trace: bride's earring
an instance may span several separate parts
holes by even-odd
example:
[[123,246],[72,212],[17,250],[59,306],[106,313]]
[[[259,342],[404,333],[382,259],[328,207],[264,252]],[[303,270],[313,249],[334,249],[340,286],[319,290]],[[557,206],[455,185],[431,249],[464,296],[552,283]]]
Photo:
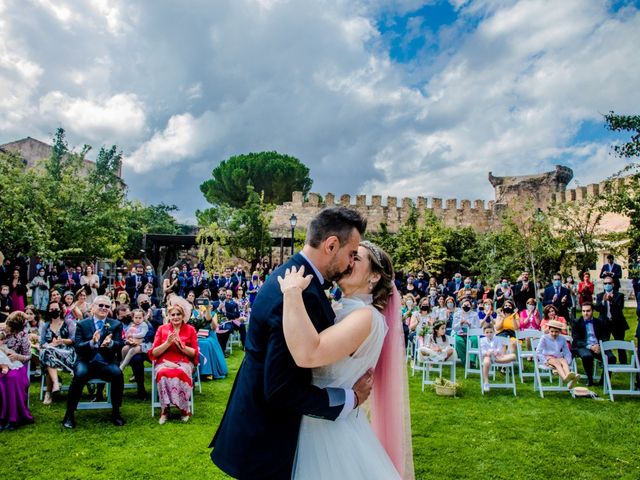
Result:
[[368,287],[370,291],[372,291],[374,287],[374,283],[370,280],[368,282]]

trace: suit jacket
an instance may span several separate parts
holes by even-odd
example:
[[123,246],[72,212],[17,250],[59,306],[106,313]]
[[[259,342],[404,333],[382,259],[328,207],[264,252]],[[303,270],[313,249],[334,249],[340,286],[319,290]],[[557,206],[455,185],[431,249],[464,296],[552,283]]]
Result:
[[76,328],[74,346],[79,359],[89,363],[96,358],[94,357],[99,353],[104,361],[108,363],[119,364],[118,356],[124,345],[122,334],[122,323],[117,320],[109,318],[105,319],[107,330],[103,326],[103,331],[98,344],[101,344],[103,339],[111,333],[113,342],[110,346],[94,348],[90,345],[93,335],[96,330],[93,317],[77,322]]
[[195,286],[194,283],[194,277],[190,277],[187,282],[185,286],[185,294],[192,290],[194,291],[196,298],[200,297],[205,289],[209,289],[209,285],[206,279],[201,276],[199,276],[196,280]]
[[[277,279],[278,275],[283,276],[285,268],[304,265],[307,273],[314,271],[301,254],[296,254],[290,261],[276,270],[268,279],[260,290],[253,305],[251,317],[251,327],[248,331],[245,347],[245,357],[236,377],[226,410],[219,427],[210,445],[213,449],[211,456],[213,462],[225,472],[236,478],[290,478],[293,465],[302,414],[334,421],[342,411],[345,401],[344,389],[321,389],[311,384],[311,369],[301,368],[296,365],[286,345],[282,327],[282,314],[283,298]],[[318,279],[314,278],[303,294],[306,309],[317,330],[321,331],[334,324],[335,315]]]
[[[595,309],[599,312],[600,317],[607,326],[607,330],[610,332],[627,330],[629,327],[623,312],[624,304],[624,294],[618,292],[614,292],[613,300],[610,302],[603,301],[604,297],[604,291],[596,295],[596,302]],[[607,317],[610,309],[611,318]],[[607,303],[610,303],[610,308],[607,307]]]
[[610,264],[606,263],[601,267],[600,278],[603,279],[609,271],[612,275],[614,280],[614,288],[617,290],[620,286],[620,280],[622,277],[622,269],[620,265],[614,262],[611,266],[611,270],[609,270],[609,265]]
[[[587,336],[586,323],[582,317],[572,321],[572,335],[573,339],[572,348],[575,349],[583,348],[587,347]],[[607,331],[605,323],[599,318],[593,318],[594,333],[598,341],[606,341],[609,337],[609,332]]]
[[146,282],[146,278],[144,275],[130,274],[126,279],[125,288],[131,300],[131,302],[135,304],[135,300],[139,294],[143,293],[144,286]]
[[[543,307],[551,304],[555,306],[559,316],[561,316],[568,320],[569,316],[569,308],[571,304],[571,298],[569,290],[563,286],[560,287],[560,293],[558,296],[556,301],[554,303],[553,299],[556,294],[556,288],[552,285],[550,285],[545,288],[544,292],[543,301]],[[567,298],[566,304],[562,302],[562,298],[566,296]]]
[[533,282],[531,281],[528,282],[528,289],[522,290],[523,285],[524,285],[522,281],[520,281],[515,284],[514,293],[514,301],[515,299],[517,310],[521,311],[526,309],[526,303],[529,298],[535,298],[535,287]]

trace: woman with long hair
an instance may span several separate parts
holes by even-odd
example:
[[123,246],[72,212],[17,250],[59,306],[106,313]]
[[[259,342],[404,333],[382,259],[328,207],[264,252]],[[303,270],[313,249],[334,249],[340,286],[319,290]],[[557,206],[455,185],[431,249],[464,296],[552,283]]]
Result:
[[307,314],[302,298],[303,290],[311,283],[312,275],[304,276],[304,269],[288,271],[284,278],[278,278],[284,295],[283,312],[283,328],[287,346],[298,367],[313,368],[313,383],[320,387],[351,388],[364,373],[374,367],[374,385],[371,404],[372,424],[356,409],[339,421],[333,423],[303,415],[299,436],[293,477],[303,479],[328,478],[365,478],[374,479],[413,478],[413,468],[408,410],[408,397],[402,326],[400,315],[400,297],[394,285],[391,260],[385,252],[371,242],[361,242],[350,274],[342,277],[338,282],[343,294],[334,325],[318,333]]

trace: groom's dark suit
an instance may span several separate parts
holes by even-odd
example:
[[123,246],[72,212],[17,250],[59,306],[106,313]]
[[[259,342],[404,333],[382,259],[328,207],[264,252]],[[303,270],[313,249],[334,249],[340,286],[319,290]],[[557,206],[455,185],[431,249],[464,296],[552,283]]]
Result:
[[[303,256],[297,254],[287,263],[276,270],[262,286],[253,305],[244,359],[235,381],[224,416],[210,446],[213,450],[211,456],[214,463],[231,476],[242,479],[290,479],[293,465],[302,414],[334,421],[340,415],[345,403],[345,393],[343,389],[321,389],[311,384],[311,370],[297,367],[286,345],[282,327],[282,312],[283,296],[276,278],[284,275],[284,268],[304,265],[306,274],[314,272]],[[310,285],[303,293],[305,307],[316,329],[320,332],[334,323],[335,315],[318,279],[315,275]]]

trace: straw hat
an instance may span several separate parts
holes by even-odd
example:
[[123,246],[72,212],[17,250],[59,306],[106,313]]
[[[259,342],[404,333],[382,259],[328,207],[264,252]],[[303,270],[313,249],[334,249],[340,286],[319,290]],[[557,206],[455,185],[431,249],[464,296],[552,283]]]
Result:
[[566,326],[562,323],[556,320],[551,320],[547,323],[547,327],[550,328],[555,328],[559,330],[563,330],[565,327]]

